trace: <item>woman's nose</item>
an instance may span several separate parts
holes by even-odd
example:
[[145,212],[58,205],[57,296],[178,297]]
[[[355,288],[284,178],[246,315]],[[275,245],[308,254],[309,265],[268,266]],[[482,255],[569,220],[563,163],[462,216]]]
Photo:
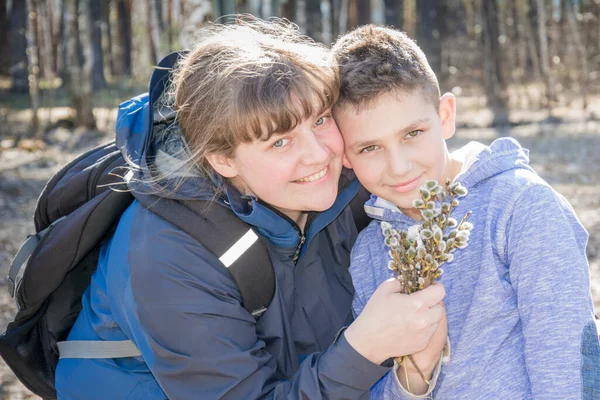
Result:
[[324,140],[324,138],[320,137],[311,131],[305,135],[306,138],[304,142],[304,155],[303,160],[305,164],[322,164],[327,160],[329,156],[330,150]]

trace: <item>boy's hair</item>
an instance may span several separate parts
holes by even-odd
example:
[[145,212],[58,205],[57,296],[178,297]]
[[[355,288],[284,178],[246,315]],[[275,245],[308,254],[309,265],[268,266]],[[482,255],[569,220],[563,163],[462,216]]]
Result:
[[419,90],[427,102],[431,102],[437,109],[440,97],[438,81],[423,52],[405,33],[389,28],[372,25],[365,25],[354,30],[338,39],[332,49],[339,67],[340,79],[340,92],[336,108],[349,104],[358,109],[371,103],[379,96],[392,91],[411,92]]
[[258,139],[267,140],[272,134],[286,132],[293,129],[305,119],[332,107],[336,101],[339,89],[337,67],[330,52],[326,47],[299,33],[298,27],[285,20],[275,19],[265,21],[241,15],[234,24],[216,24],[202,28],[196,46],[178,65],[174,73],[172,88],[177,118],[190,153],[191,160],[200,171],[210,176],[213,171],[205,156],[210,153],[223,154],[232,158],[239,143],[248,143]]

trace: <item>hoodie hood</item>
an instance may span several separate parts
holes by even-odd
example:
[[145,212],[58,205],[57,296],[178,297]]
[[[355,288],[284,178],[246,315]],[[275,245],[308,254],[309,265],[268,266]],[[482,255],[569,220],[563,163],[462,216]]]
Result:
[[[488,181],[495,176],[514,170],[523,169],[535,173],[529,165],[529,151],[521,147],[517,141],[511,138],[496,139],[489,147],[477,142],[471,142],[452,153],[453,157],[461,161],[463,166],[459,174],[453,180],[460,183],[469,190]],[[414,224],[414,220],[404,215],[399,208],[387,200],[372,195],[365,205],[365,211],[371,218],[388,221],[396,221]]]

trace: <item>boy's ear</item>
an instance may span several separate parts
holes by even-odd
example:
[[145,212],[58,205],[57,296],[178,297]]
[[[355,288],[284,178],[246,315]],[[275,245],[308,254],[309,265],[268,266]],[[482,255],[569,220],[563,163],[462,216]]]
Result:
[[449,139],[454,135],[455,131],[456,102],[454,95],[451,93],[445,93],[440,99],[438,112],[440,117],[442,127],[442,131],[444,139]]
[[206,158],[209,163],[212,167],[217,173],[225,178],[234,178],[239,175],[237,167],[234,160],[222,154],[214,153],[206,154]]
[[342,163],[344,167],[349,168],[347,169],[352,169],[352,166],[349,160],[346,156],[345,152],[344,151],[343,156]]

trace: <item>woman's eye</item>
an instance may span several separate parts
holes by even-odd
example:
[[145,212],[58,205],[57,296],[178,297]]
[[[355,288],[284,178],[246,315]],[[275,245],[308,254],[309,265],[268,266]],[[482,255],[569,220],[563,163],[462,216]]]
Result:
[[320,126],[326,123],[328,118],[330,117],[326,116],[322,116],[315,122],[315,126]]
[[289,141],[289,139],[283,138],[281,139],[280,139],[275,142],[274,142],[272,146],[275,148],[280,148],[286,145]]
[[424,131],[420,130],[416,130],[409,132],[407,135],[407,137],[413,138],[418,136]]
[[374,145],[371,145],[366,147],[361,150],[361,153],[367,153],[376,150],[378,146]]

